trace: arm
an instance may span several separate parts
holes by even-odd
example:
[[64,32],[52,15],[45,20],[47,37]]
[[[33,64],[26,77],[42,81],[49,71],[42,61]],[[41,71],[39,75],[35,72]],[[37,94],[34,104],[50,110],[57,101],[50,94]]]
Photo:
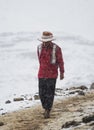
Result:
[[[39,59],[39,46],[37,46],[37,51],[38,61]],[[39,62],[40,62],[40,61],[39,60]]]
[[57,57],[57,62],[59,67],[60,73],[60,79],[61,81],[64,77],[64,64],[63,55],[60,47],[57,47],[56,55]]
[[40,56],[42,49],[42,44],[41,44],[37,46],[37,53],[39,62],[40,64]]

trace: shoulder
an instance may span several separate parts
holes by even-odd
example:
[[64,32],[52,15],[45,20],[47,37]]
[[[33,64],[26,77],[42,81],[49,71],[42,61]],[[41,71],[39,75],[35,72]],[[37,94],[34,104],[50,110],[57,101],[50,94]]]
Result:
[[37,49],[41,49],[42,47],[42,43],[38,45],[37,48]]
[[41,47],[42,45],[42,43],[37,46],[37,47]]
[[62,48],[55,43],[53,43],[53,46],[56,46],[57,51],[59,49],[60,50]]

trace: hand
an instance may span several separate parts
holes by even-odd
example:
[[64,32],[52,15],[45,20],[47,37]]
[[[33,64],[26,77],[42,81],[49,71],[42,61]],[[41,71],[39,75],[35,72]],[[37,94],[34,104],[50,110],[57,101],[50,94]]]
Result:
[[64,74],[60,74],[60,80],[63,80],[64,78]]

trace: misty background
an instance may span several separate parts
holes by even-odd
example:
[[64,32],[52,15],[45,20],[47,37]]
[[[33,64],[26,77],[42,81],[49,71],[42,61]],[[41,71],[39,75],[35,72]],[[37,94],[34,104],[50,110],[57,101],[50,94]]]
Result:
[[[37,75],[39,66],[37,55],[37,46],[41,43],[36,39],[40,37],[43,31],[50,31],[56,36],[56,40],[54,42],[58,44],[61,48],[63,52],[64,60],[64,64],[65,70],[64,77],[65,77],[63,81],[60,81],[58,76],[56,87],[59,88],[64,89],[75,86],[76,87],[82,85],[86,85],[89,89],[94,80],[94,35],[94,5],[94,0],[0,0],[0,114],[20,109],[27,107],[30,107],[36,103],[38,103],[34,100],[32,102],[28,100],[31,96],[34,99],[34,95],[38,93],[38,79]],[[25,97],[25,102],[18,102],[16,103],[12,101],[16,97]],[[11,103],[7,105],[5,101],[10,99]],[[64,98],[63,94],[60,98]]]
[[36,31],[41,32],[45,30],[48,30],[53,32],[57,31],[66,32],[70,34],[77,35],[81,36],[89,40],[94,40],[94,36],[93,38],[94,32],[94,0],[0,0],[0,32],[17,32],[22,31],[26,32],[27,31],[34,32]]

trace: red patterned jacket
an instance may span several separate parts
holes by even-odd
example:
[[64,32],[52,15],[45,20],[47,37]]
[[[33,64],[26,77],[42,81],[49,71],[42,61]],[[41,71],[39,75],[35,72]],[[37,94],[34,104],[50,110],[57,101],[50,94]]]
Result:
[[[41,51],[40,53],[38,48],[37,51],[40,67],[39,65],[38,79],[39,78],[57,78],[58,74],[58,67],[60,71],[60,74],[63,74],[64,72],[64,65],[63,56],[61,50],[61,48],[59,46],[54,43],[50,42],[50,44],[46,45],[43,43],[41,45]],[[55,53],[56,59],[56,63],[54,64],[51,63],[52,52],[54,44],[55,45],[56,45],[56,49]],[[38,47],[39,49],[39,46]]]

